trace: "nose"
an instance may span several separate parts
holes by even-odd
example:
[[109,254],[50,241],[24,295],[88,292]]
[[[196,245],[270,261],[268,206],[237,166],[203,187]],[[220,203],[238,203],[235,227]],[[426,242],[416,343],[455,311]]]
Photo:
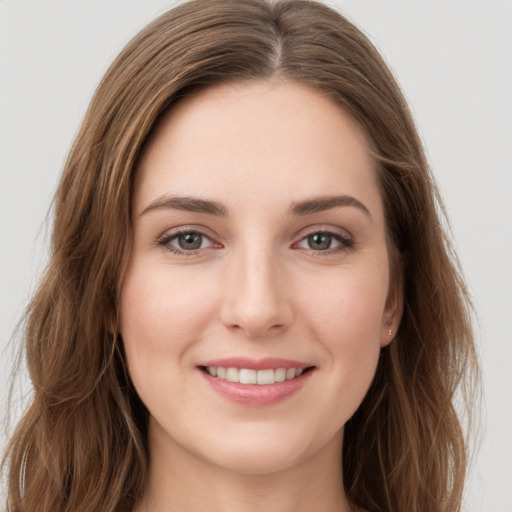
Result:
[[238,330],[245,333],[248,337],[255,338],[274,335],[286,329],[292,320],[293,310],[289,294],[291,289],[286,282],[285,272],[277,257],[272,255],[271,251],[261,252],[261,246],[257,252],[246,251],[242,254],[233,257],[229,267],[223,304],[221,314],[221,319],[225,326],[231,330]]

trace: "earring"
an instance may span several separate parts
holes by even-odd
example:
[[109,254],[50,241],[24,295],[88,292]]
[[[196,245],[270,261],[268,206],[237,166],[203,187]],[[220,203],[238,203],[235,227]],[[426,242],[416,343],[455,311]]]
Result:
[[391,336],[392,335],[392,331],[390,328],[388,331],[388,336]]

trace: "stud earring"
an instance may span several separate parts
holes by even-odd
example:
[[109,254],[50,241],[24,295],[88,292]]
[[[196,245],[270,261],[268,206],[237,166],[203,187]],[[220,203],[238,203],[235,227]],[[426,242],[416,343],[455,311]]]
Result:
[[388,336],[391,336],[392,335],[392,331],[390,328],[388,331]]

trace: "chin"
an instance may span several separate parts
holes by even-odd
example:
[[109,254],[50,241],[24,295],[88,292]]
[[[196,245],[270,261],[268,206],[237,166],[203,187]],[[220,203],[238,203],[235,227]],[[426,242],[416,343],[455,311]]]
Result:
[[303,453],[299,453],[295,450],[283,448],[279,450],[269,449],[266,447],[257,446],[251,447],[246,446],[241,450],[234,451],[228,450],[224,452],[224,456],[221,459],[214,462],[216,466],[225,470],[235,473],[247,475],[265,475],[274,474],[291,468],[300,465],[302,459],[308,459],[307,455]]
[[230,436],[221,443],[209,444],[209,453],[202,453],[204,457],[217,467],[236,473],[250,475],[263,475],[276,473],[297,467],[317,454],[328,453],[332,456],[333,450],[339,450],[341,458],[342,429],[332,437],[322,439],[322,435],[310,436],[300,432],[293,433],[286,429],[281,428],[277,430],[267,425],[263,426],[265,431],[261,431],[262,425],[258,428],[244,430],[244,434],[240,436]]

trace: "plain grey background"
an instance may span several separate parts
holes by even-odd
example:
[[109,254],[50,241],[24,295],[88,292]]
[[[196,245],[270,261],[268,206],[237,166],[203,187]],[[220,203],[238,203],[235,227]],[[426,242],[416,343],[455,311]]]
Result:
[[[484,403],[481,447],[470,474],[466,505],[467,512],[512,512],[512,129],[512,0],[387,0],[340,0],[331,2],[368,34],[392,67],[410,103],[445,200],[459,254],[479,316],[477,334],[484,381]],[[7,390],[15,346],[7,343],[45,265],[50,228],[44,220],[65,158],[95,86],[110,63],[130,37],[153,18],[178,2],[165,0],[0,0],[0,412],[6,417]],[[7,438],[2,430],[1,447]],[[30,390],[26,382],[21,389]]]

